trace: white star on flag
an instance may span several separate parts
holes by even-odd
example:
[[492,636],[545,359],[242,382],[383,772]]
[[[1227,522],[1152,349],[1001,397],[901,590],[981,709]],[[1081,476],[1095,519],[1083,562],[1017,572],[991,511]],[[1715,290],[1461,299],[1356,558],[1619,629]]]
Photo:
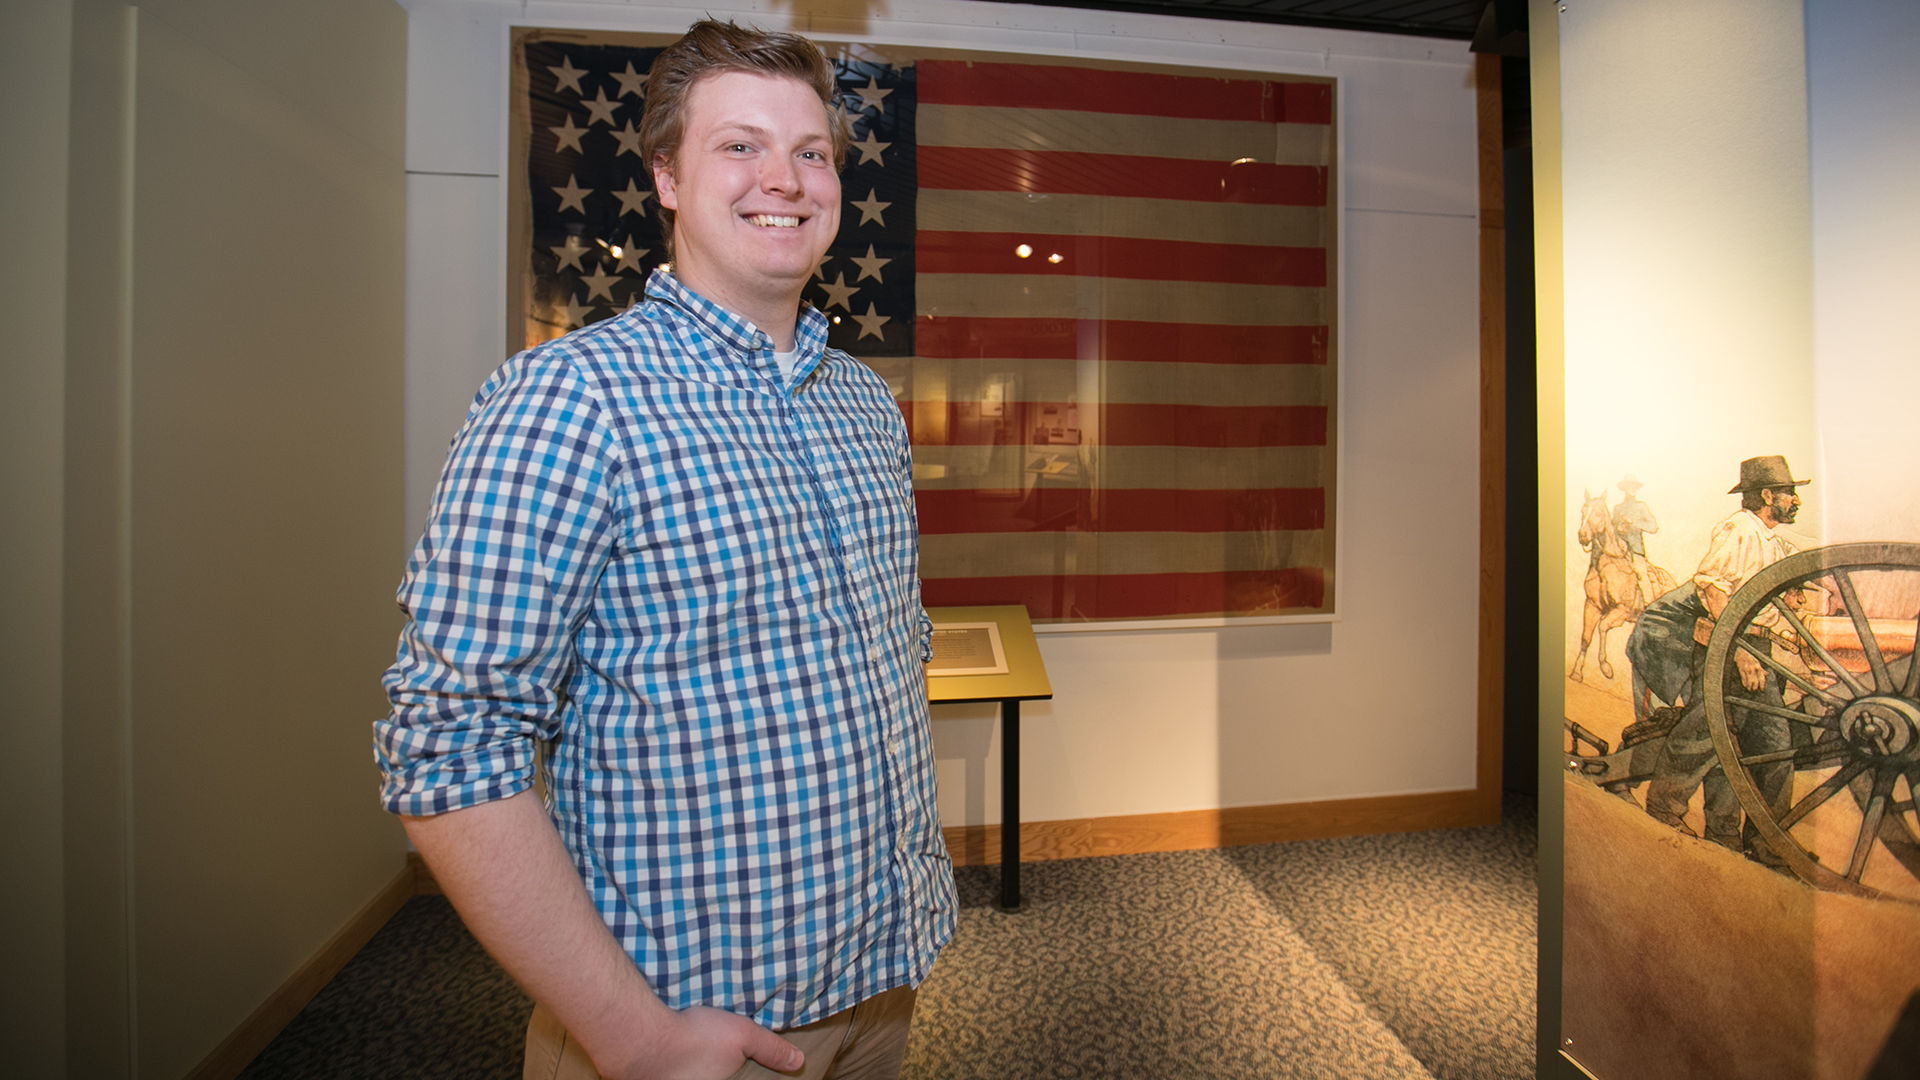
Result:
[[616,100],[610,100],[606,98],[604,88],[600,88],[597,92],[597,98],[591,101],[582,100],[582,104],[592,115],[588,126],[604,121],[610,128],[613,124],[613,114],[620,106],[620,102]]
[[616,158],[622,154],[630,153],[637,157],[641,157],[640,139],[641,133],[630,118],[623,128],[611,132],[618,143],[619,147],[615,154]]
[[562,89],[571,89],[577,94],[584,95],[578,81],[587,73],[582,70],[572,68],[569,57],[563,56],[562,64],[558,66],[548,66],[548,70],[552,72],[556,78],[556,93]]
[[874,278],[877,282],[884,285],[884,280],[881,274],[881,268],[894,260],[890,258],[876,257],[874,245],[870,244],[866,257],[850,256],[860,267],[860,273],[856,276],[856,281],[863,280],[870,276]]
[[859,286],[844,283],[844,273],[840,273],[832,283],[822,282],[819,287],[826,291],[828,298],[826,302],[826,309],[838,306],[851,313],[850,302],[851,295],[858,290]]
[[871,188],[865,201],[851,201],[849,204],[861,210],[861,218],[860,225],[864,225],[870,222],[877,222],[881,227],[885,227],[883,212],[893,204],[890,202],[880,201],[876,199],[877,190]]
[[561,308],[566,314],[566,324],[568,328],[575,328],[585,325],[586,316],[592,311],[592,305],[579,303],[577,297],[571,297]]
[[603,262],[597,262],[595,272],[590,275],[582,275],[581,282],[589,287],[588,300],[603,294],[611,305],[612,302],[611,286],[620,280],[618,276],[605,273]]
[[559,138],[554,152],[558,153],[563,150],[570,149],[577,153],[584,153],[580,144],[580,139],[589,129],[574,126],[572,117],[570,113],[564,117],[562,126],[549,126],[548,130]]
[[620,252],[617,257],[617,269],[622,272],[630,270],[636,273],[641,273],[643,269],[640,261],[649,253],[650,249],[636,246],[635,237],[630,233],[625,244],[621,245]]
[[581,264],[581,258],[590,252],[590,249],[580,245],[578,237],[569,236],[564,246],[551,246],[550,248],[559,262],[558,269],[570,266],[576,271],[584,273],[584,268]]
[[870,108],[882,109],[885,98],[891,94],[894,90],[878,88],[876,80],[870,76],[868,86],[861,88],[855,88],[854,92],[860,96],[863,103],[860,111]]
[[620,85],[620,90],[617,96],[623,98],[629,94],[644,99],[644,84],[647,77],[646,73],[637,73],[634,69],[633,64],[629,60],[623,73],[615,73],[610,76]]
[[579,187],[574,175],[570,173],[568,186],[562,187],[555,187],[551,188],[561,197],[560,211],[564,212],[570,207],[584,215],[584,199],[587,195],[592,194],[594,189],[584,189]]
[[861,155],[861,160],[857,164],[877,163],[884,167],[884,163],[881,159],[882,152],[891,146],[892,142],[881,142],[875,139],[874,132],[870,128],[862,140],[850,144],[851,148],[858,150]]
[[654,194],[650,191],[638,189],[633,179],[629,176],[626,190],[612,192],[622,203],[621,217],[628,213],[640,214],[644,217],[646,200]]
[[852,315],[853,319],[860,324],[861,329],[855,340],[859,340],[870,335],[884,339],[881,329],[891,318],[890,316],[878,315],[874,304],[870,302],[867,313],[863,315],[856,314]]

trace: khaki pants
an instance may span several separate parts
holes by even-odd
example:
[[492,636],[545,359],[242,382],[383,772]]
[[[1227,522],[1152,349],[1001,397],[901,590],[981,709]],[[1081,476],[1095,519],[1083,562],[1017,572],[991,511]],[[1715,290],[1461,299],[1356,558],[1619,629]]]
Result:
[[[911,987],[897,987],[816,1023],[778,1033],[802,1049],[806,1059],[803,1071],[796,1074],[775,1073],[749,1060],[729,1080],[790,1076],[813,1080],[896,1080],[903,1063],[916,994]],[[549,1011],[537,1004],[528,1027],[523,1080],[601,1080],[588,1055]]]

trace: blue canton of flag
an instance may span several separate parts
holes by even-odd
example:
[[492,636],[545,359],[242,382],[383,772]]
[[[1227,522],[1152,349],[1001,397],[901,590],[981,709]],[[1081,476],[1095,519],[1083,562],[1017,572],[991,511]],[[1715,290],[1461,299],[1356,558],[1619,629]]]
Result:
[[652,175],[640,155],[639,132],[645,76],[660,49],[534,41],[523,44],[527,78],[527,206],[532,228],[525,266],[526,347],[615,315],[639,298],[652,269],[668,260],[653,202]]
[[804,295],[830,317],[829,345],[861,357],[912,357],[914,350],[915,284],[914,240],[917,227],[917,156],[915,146],[916,99],[914,69],[861,61],[835,62],[843,106],[852,124],[853,136],[842,173],[843,204],[840,232]]
[[[523,45],[527,92],[527,203],[532,239],[524,262],[526,341],[529,346],[615,315],[640,298],[649,272],[668,260],[649,169],[640,156],[639,123],[644,106],[644,81],[659,48],[531,40]],[[843,204],[840,234],[803,294],[830,318],[829,344],[861,357],[911,357],[914,351],[916,192],[914,69],[863,61],[838,61],[833,65],[854,136],[842,172]]]

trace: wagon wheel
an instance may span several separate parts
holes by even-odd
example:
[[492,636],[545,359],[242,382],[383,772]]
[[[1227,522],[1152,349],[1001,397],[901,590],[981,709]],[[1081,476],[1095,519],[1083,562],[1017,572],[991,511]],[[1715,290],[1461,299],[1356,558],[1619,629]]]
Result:
[[[1920,595],[1920,544],[1864,543],[1832,546],[1798,553],[1764,568],[1733,595],[1710,637],[1705,668],[1705,710],[1717,757],[1750,822],[1800,878],[1823,889],[1863,896],[1920,899],[1920,887],[1902,896],[1864,882],[1871,867],[1883,886],[1902,876],[1901,884],[1920,886],[1920,821],[1914,806],[1920,781],[1920,666],[1912,661],[1913,642],[1920,629],[1914,598]],[[1757,661],[1785,696],[1747,689],[1738,671],[1736,649]],[[1789,763],[1800,785],[1788,780],[1778,806],[1768,805],[1761,774]],[[1831,615],[1821,618],[1796,589],[1815,587]],[[1755,749],[1767,732],[1791,737],[1783,748]],[[1853,805],[1830,800],[1844,789]]]

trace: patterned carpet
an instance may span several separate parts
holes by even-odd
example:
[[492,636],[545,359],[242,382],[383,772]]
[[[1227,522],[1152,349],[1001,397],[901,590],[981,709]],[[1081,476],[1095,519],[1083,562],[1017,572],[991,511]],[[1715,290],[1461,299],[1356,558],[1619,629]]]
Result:
[[[922,990],[905,1073],[912,1080],[1063,1078],[1433,1078],[1437,1080],[1503,1080],[1533,1076],[1537,897],[1533,876],[1538,822],[1531,805],[1510,797],[1502,823],[1491,827],[1031,864],[1022,873],[1030,911],[1009,917],[990,908],[998,868],[962,868],[960,929]],[[407,1077],[517,1078],[529,1001],[471,939],[442,897],[417,897],[410,902],[241,1075],[248,1080],[368,1080]]]

